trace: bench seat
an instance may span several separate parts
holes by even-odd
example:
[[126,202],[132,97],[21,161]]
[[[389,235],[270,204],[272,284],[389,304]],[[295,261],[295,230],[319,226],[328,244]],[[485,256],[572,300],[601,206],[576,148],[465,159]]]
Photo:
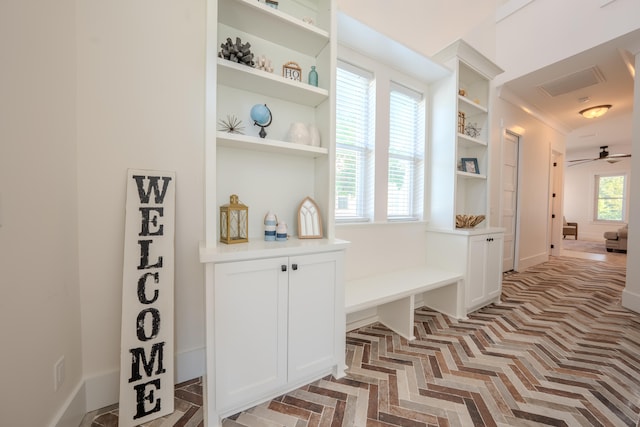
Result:
[[347,282],[345,288],[345,312],[348,314],[376,307],[379,321],[395,332],[410,340],[414,339],[413,330],[415,303],[415,296],[422,293],[424,305],[435,310],[459,319],[465,318],[463,276],[462,274],[425,266],[420,266],[353,280]]

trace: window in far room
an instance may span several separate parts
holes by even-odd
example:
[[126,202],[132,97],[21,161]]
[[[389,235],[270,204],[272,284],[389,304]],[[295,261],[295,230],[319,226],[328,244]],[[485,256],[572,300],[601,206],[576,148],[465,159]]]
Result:
[[617,174],[613,175],[595,175],[595,205],[594,220],[601,222],[605,221],[618,222],[625,222],[626,200],[626,174]]

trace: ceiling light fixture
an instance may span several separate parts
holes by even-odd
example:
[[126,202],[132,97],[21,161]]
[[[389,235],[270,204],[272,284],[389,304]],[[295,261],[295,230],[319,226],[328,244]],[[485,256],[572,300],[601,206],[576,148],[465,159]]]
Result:
[[605,114],[605,113],[613,106],[609,104],[607,105],[601,105],[592,107],[579,111],[579,114],[586,118],[597,118]]

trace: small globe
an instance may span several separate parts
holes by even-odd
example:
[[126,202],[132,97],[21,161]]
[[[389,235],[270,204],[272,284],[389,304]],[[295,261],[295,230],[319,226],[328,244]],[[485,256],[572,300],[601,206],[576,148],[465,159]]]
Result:
[[255,104],[251,109],[250,114],[251,118],[255,123],[256,125],[261,126],[269,126],[271,118],[271,113],[269,109],[265,105],[261,104]]

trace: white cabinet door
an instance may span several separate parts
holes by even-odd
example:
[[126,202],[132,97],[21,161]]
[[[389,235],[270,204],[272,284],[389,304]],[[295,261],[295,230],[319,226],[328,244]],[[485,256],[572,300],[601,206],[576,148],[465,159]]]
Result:
[[491,233],[469,237],[467,282],[466,289],[466,306],[468,311],[473,310],[494,300],[499,299],[501,293],[502,275],[502,267],[504,236],[502,233]]
[[475,307],[482,303],[485,297],[484,287],[486,263],[485,258],[485,249],[487,244],[486,235],[477,235],[469,238],[468,257],[468,267],[466,279],[466,305],[467,309]]
[[500,297],[502,285],[502,271],[504,243],[504,235],[501,233],[488,235],[490,239],[486,247],[486,260],[485,287],[486,300],[496,299]]
[[287,305],[288,257],[268,259],[217,264],[215,268],[215,360],[216,370],[215,377],[217,406],[219,411],[234,407],[242,402],[248,402],[261,397],[274,389],[287,383]]
[[337,273],[341,270],[340,262],[342,262],[341,253],[332,252],[327,253],[290,257],[289,286],[289,379],[290,383],[307,378],[336,364],[335,351]]

